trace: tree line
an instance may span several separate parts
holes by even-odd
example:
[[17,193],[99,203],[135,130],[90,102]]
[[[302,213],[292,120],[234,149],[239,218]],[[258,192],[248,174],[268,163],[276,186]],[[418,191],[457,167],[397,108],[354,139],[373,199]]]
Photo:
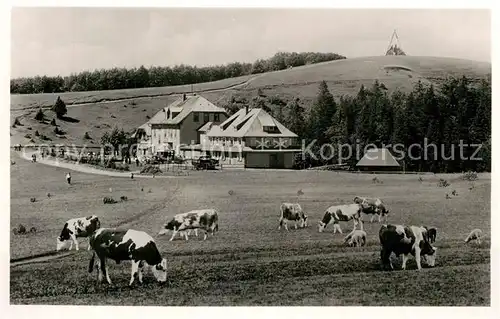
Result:
[[244,63],[236,62],[223,65],[200,67],[185,65],[178,65],[171,67],[164,67],[154,66],[147,68],[143,66],[136,68],[117,68],[86,71],[65,76],[41,76],[18,78],[10,80],[10,94],[27,94],[109,90],[168,86],[192,84],[215,81],[229,78],[272,71],[282,70],[287,68],[341,59],[345,59],[344,56],[334,53],[302,52],[279,52],[270,58],[257,60],[253,63]]
[[[277,97],[265,98],[259,94],[247,103],[254,107],[261,107],[270,112],[274,117],[306,142],[306,146],[315,141],[311,148],[313,156],[306,156],[307,165],[338,164],[338,152],[342,152],[343,159],[348,157],[347,148],[339,150],[338,145],[349,145],[353,155],[344,162],[353,167],[359,159],[355,153],[357,145],[362,152],[365,146],[372,144],[378,147],[386,147],[394,154],[396,145],[400,144],[399,150],[404,150],[405,156],[400,162],[409,171],[426,171],[448,173],[472,170],[477,171],[491,171],[491,79],[484,79],[478,82],[464,76],[460,78],[448,78],[438,90],[432,85],[425,85],[419,81],[411,92],[405,93],[397,90],[390,94],[384,84],[377,81],[369,88],[362,86],[356,96],[345,96],[335,99],[324,81],[320,83],[317,96],[307,114],[299,98],[286,102]],[[247,101],[232,98],[226,107],[231,114]],[[323,144],[331,144],[336,155],[329,158],[330,148],[320,149]],[[463,151],[464,158],[460,158],[460,143],[464,144]],[[481,144],[478,153],[474,154],[478,148],[473,144]],[[420,147],[408,147],[417,143]],[[473,158],[483,158],[479,162]],[[431,146],[425,145],[436,145],[437,149]]]

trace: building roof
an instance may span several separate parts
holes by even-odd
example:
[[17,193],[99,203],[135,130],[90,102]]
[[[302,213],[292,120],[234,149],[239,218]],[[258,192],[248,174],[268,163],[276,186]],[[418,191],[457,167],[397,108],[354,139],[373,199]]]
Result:
[[[178,124],[182,122],[191,112],[213,112],[226,113],[225,109],[216,106],[212,103],[203,97],[199,95],[192,95],[190,96],[186,96],[185,100],[181,97],[168,106],[163,108],[150,119],[149,122],[151,124]],[[172,113],[179,113],[173,118],[171,119]]]
[[200,132],[206,133],[207,132],[210,130],[213,124],[213,122],[208,122],[206,123],[201,127],[197,130]]
[[372,166],[399,167],[400,165],[392,155],[386,148],[375,148],[373,149],[369,149],[365,154],[361,160],[355,166]]
[[135,137],[140,130],[144,131],[147,136],[151,136],[151,127],[149,123],[150,122],[146,122],[146,123],[138,127],[134,133],[133,132],[132,137]]
[[[262,109],[258,108],[247,110],[244,107],[234,114],[225,121],[219,125],[213,125],[209,132],[206,134],[210,137],[289,137],[297,137],[297,135],[289,130],[270,115]],[[264,126],[274,127],[276,131],[271,133],[264,130]]]

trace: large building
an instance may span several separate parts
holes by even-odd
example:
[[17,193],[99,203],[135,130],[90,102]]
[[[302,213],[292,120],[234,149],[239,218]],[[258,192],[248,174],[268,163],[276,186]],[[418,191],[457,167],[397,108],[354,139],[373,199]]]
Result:
[[223,166],[229,167],[252,168],[293,168],[295,154],[300,152],[300,143],[297,135],[289,130],[261,108],[248,109],[244,107],[219,125],[208,123],[200,129],[200,144],[183,148],[185,157],[195,157],[199,154],[209,154],[218,159]]
[[156,114],[145,124],[139,128],[137,134],[140,132],[139,147],[139,156],[157,155],[163,153],[179,152],[180,147],[183,146],[200,143],[200,129],[210,123],[219,124],[227,119],[227,114],[224,109],[216,106],[201,96],[195,94],[188,96],[184,94],[180,98],[169,105],[163,108]]

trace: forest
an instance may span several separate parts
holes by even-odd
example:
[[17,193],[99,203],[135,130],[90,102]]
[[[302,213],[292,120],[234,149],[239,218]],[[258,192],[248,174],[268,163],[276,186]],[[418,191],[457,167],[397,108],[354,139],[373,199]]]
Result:
[[236,62],[223,65],[201,67],[184,65],[178,65],[171,67],[152,66],[148,68],[141,66],[137,68],[117,68],[86,71],[64,77],[60,76],[39,76],[11,79],[10,84],[10,94],[19,94],[56,93],[65,92],[92,91],[170,86],[201,83],[248,75],[280,70],[305,65],[342,59],[346,57],[335,53],[297,52],[279,52],[270,58],[257,60],[253,63],[244,63]]
[[[340,150],[336,145],[349,145],[352,150],[361,149],[370,144],[380,147],[386,147],[394,154],[394,148],[399,143],[399,152],[404,151],[404,158],[399,158],[407,171],[424,171],[448,173],[467,171],[491,171],[491,78],[477,80],[465,77],[449,78],[438,89],[432,85],[425,85],[419,81],[410,92],[405,93],[400,91],[389,93],[384,84],[377,81],[369,88],[362,86],[356,96],[345,96],[335,99],[329,90],[326,82],[320,82],[317,95],[312,105],[305,105],[298,99],[286,102],[276,96],[265,96],[261,92],[249,102],[251,107],[261,107],[272,113],[274,117],[306,142],[306,146],[313,142],[311,157],[307,153],[305,159],[308,165],[314,166],[339,163],[339,152],[348,152],[347,148]],[[231,113],[247,102],[233,98],[225,107]],[[354,155],[344,161],[353,167],[359,159]],[[329,148],[320,149],[325,144],[334,145],[332,154]],[[460,156],[460,143],[463,144],[463,157]],[[349,154],[342,154],[342,158],[347,158]]]

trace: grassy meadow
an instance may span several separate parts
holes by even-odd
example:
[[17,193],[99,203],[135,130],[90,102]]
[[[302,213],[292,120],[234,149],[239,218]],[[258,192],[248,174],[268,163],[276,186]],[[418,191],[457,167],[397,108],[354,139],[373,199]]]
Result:
[[[464,244],[463,240],[472,228],[481,228],[486,234],[490,234],[490,200],[491,182],[489,174],[480,174],[480,178],[472,184],[462,180],[459,175],[423,175],[421,183],[416,175],[377,175],[384,184],[372,184],[373,175],[314,171],[264,171],[260,170],[203,172],[173,178],[135,179],[100,176],[72,172],[73,185],[66,185],[64,178],[65,170],[23,160],[11,154],[17,164],[11,166],[11,229],[21,223],[29,228],[35,226],[38,230],[35,234],[11,235],[10,248],[12,258],[20,258],[55,250],[55,239],[67,219],[92,214],[99,215],[103,227],[133,228],[146,231],[154,237],[161,252],[168,260],[168,285],[161,287],[155,283],[150,271],[145,272],[144,285],[129,288],[130,264],[108,262],[112,285],[96,284],[96,273],[88,274],[87,269],[91,254],[87,249],[87,239],[80,240],[82,250],[61,258],[10,267],[10,304],[155,305],[159,306],[174,305],[282,305],[305,306],[324,305],[490,305],[490,243],[488,237],[481,246]],[[414,259],[410,260],[406,271],[385,272],[380,270],[378,233],[380,223],[372,223],[364,216],[368,240],[367,247],[349,248],[342,245],[343,235],[333,234],[331,226],[323,233],[318,232],[317,223],[329,205],[352,202],[355,195],[381,197],[391,211],[388,222],[438,227],[436,246],[439,248],[435,268],[426,268],[418,273]],[[169,238],[156,235],[166,218],[181,212],[206,207],[219,209],[219,232],[204,241],[193,236],[187,242],[178,238],[170,243]],[[303,229],[278,230],[279,204],[285,201],[298,201],[309,216],[310,227]],[[110,195],[117,198],[125,194],[129,201],[105,206],[101,197]],[[447,188],[436,187],[439,178],[446,178],[452,184]],[[352,228],[352,223],[340,223],[345,234]],[[454,189],[459,193],[450,200],[444,197]],[[38,201],[31,204],[30,197],[36,197]],[[395,267],[400,267],[400,262],[395,260]]]

